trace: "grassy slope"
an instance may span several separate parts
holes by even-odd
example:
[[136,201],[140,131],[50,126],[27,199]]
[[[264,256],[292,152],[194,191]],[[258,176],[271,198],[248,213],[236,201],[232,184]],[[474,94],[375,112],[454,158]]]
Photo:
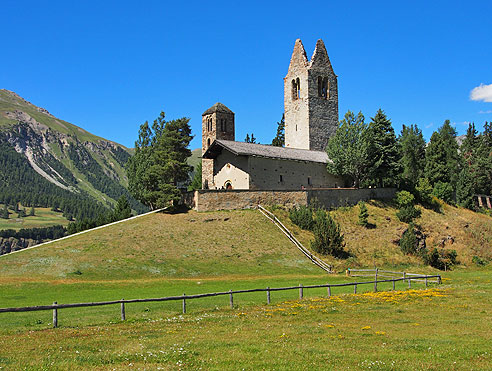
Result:
[[[254,276],[258,274],[288,274],[293,268],[299,273],[319,272],[282,234],[257,211],[246,210],[244,211],[201,213],[192,212],[177,215],[155,214],[147,216],[35,249],[3,257],[0,263],[0,277],[11,277],[27,275],[43,279],[61,279],[73,277],[84,280],[116,279],[139,278],[156,278],[221,276],[225,275]],[[74,276],[74,271],[81,271],[82,275]]]
[[[332,216],[338,221],[345,236],[346,249],[355,256],[343,262],[328,258],[324,259],[333,264],[338,271],[349,267],[364,266],[393,266],[422,265],[422,260],[411,256],[403,255],[396,243],[408,225],[399,221],[395,215],[397,209],[387,204],[374,201],[367,204],[369,215],[369,222],[377,226],[373,230],[357,225],[359,207],[340,208],[331,212]],[[465,209],[444,205],[442,214],[422,208],[422,216],[416,221],[426,236],[426,244],[428,249],[438,247],[440,242],[450,236],[454,239],[454,242],[448,241],[444,245],[446,249],[453,249],[457,251],[459,262],[469,266],[474,255],[492,259],[492,219],[488,216]],[[311,232],[301,230],[290,222],[287,212],[282,210],[274,210],[277,215],[298,237],[307,248],[313,237]]]
[[[61,212],[55,212],[48,208],[35,208],[35,216],[28,216],[24,218],[17,218],[17,214],[13,210],[9,209],[10,215],[10,219],[0,219],[0,230],[7,229],[11,229],[18,230],[24,228],[35,228],[48,227],[56,225],[60,225],[67,226],[69,222],[66,218],[63,217]],[[26,208],[26,213],[29,214],[31,208]],[[0,203],[0,207],[4,207]]]

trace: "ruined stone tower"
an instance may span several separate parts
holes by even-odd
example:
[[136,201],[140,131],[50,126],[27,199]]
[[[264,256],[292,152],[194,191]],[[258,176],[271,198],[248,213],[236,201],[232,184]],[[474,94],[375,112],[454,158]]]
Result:
[[323,151],[325,150],[329,137],[334,134],[338,126],[338,98],[337,77],[334,72],[323,41],[318,39],[314,52],[310,61],[308,61],[304,47],[300,39],[296,39],[287,75],[284,79],[285,140],[285,147]]
[[[235,133],[234,112],[233,112],[223,104],[218,102],[208,109],[202,114],[202,156],[216,139],[230,140],[235,141]],[[214,188],[213,179],[213,159],[202,159],[202,189]]]

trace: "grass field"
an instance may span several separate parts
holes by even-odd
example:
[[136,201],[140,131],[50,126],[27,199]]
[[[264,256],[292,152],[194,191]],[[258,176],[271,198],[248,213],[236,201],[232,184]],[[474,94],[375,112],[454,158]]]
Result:
[[[492,267],[477,268],[467,262],[470,255],[490,251],[489,237],[490,220],[451,207],[441,214],[425,211],[419,223],[427,230],[429,242],[438,240],[443,232],[452,234],[463,263],[450,272],[443,272],[443,285],[426,288],[415,283],[410,291],[405,283],[398,284],[399,292],[372,293],[373,286],[358,287],[358,295],[351,294],[353,288],[333,289],[331,298],[327,298],[326,289],[304,290],[305,299],[298,301],[298,291],[272,292],[272,304],[267,305],[265,292],[235,295],[235,309],[230,309],[227,295],[187,301],[187,314],[181,315],[181,302],[126,304],[127,322],[120,322],[120,305],[59,310],[59,329],[52,329],[52,312],[0,313],[0,368],[9,370],[124,369],[376,369],[380,370],[457,369],[488,370],[492,368],[490,344],[492,340]],[[255,210],[204,213],[154,214],[51,244],[0,258],[0,307],[142,298],[257,288],[347,282],[354,279],[341,274],[329,275],[310,263],[273,224]],[[402,255],[387,236],[396,235],[404,225],[396,220],[392,207],[370,204],[369,211],[377,230],[365,230],[355,224],[358,208],[344,208],[333,212],[346,236],[347,248],[358,254],[351,262],[331,261],[341,273],[347,264],[384,266],[416,273],[440,273],[413,258]],[[290,225],[294,233],[308,246],[311,235]],[[465,231],[456,229],[464,219],[469,224]],[[274,210],[288,224],[286,212]],[[391,290],[391,284],[379,285],[379,290]],[[431,224],[443,220],[449,227]]]
[[[325,290],[305,290],[305,300],[297,300],[297,291],[272,294],[272,305],[265,305],[264,293],[235,297],[235,309],[228,309],[228,297],[188,301],[188,314],[180,314],[181,302],[127,305],[127,322],[119,321],[119,306],[59,310],[60,329],[51,329],[51,312],[0,314],[0,366],[4,369],[211,369],[304,369],[308,368],[402,370],[429,369],[463,369],[486,370],[492,367],[490,344],[492,340],[492,288],[489,269],[446,272],[443,286],[409,290],[373,293],[366,287],[367,293],[351,294],[341,291],[333,292],[336,296],[327,299]],[[333,282],[348,281],[344,276],[313,276],[264,277],[246,280],[236,279],[132,281],[52,283],[3,281],[1,297],[10,304],[27,302],[21,297],[40,290],[36,302],[77,295],[81,298],[123,297],[217,291],[231,288],[285,285],[296,283]],[[71,284],[78,293],[69,295]]]
[[[35,216],[29,216],[22,218],[17,218],[17,213],[10,209],[9,208],[10,215],[9,219],[0,219],[0,230],[7,229],[12,229],[17,230],[25,228],[35,228],[48,227],[56,225],[60,225],[67,226],[69,222],[66,218],[63,217],[61,212],[55,212],[48,208],[35,208]],[[29,214],[30,208],[26,208],[26,213]],[[4,207],[1,204],[0,207]]]

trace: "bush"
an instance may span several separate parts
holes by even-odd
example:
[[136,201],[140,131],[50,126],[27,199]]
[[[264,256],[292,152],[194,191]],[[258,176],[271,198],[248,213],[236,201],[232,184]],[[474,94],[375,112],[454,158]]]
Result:
[[433,204],[433,200],[432,193],[433,189],[431,185],[429,180],[426,178],[419,178],[418,183],[415,189],[417,196],[419,202],[424,205],[430,206]]
[[401,191],[396,194],[396,201],[400,209],[410,206],[413,206],[415,202],[415,198],[414,195],[407,191]]
[[312,230],[314,224],[313,217],[313,213],[311,208],[304,206],[298,206],[300,207],[295,207],[290,210],[289,215],[290,220],[296,225],[303,229],[308,230]]
[[358,203],[359,208],[358,223],[358,224],[362,226],[367,227],[369,223],[368,222],[368,216],[369,216],[367,207],[363,201],[362,201]]
[[433,194],[433,195],[447,203],[452,203],[453,201],[453,190],[452,186],[448,183],[444,183],[439,181],[434,185]]
[[488,265],[488,261],[477,256],[473,256],[472,260],[472,264],[473,263],[478,266],[484,266]]
[[421,216],[421,210],[417,208],[414,206],[406,206],[408,207],[401,208],[396,214],[397,218],[402,222],[406,223],[410,223],[415,219]]
[[454,250],[449,250],[443,249],[439,250],[435,248],[431,251],[424,257],[425,263],[435,268],[442,270],[451,269],[457,262],[457,252]]
[[331,255],[337,257],[344,257],[348,254],[343,250],[344,244],[344,237],[341,233],[340,227],[325,210],[317,210],[313,227],[314,239],[311,243],[311,248],[318,253],[325,255]]
[[413,223],[410,223],[408,228],[403,234],[399,244],[401,249],[403,253],[415,255],[417,251],[417,239],[416,237]]

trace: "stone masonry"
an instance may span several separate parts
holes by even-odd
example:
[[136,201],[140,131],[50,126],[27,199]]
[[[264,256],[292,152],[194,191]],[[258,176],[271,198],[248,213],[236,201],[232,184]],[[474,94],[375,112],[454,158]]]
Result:
[[[202,114],[202,156],[215,139],[235,140],[235,122],[234,112],[233,112],[223,104],[218,102],[208,109]],[[202,189],[214,188],[213,174],[214,170],[214,159],[202,159]]]
[[329,137],[334,134],[338,126],[338,94],[337,77],[334,72],[324,44],[321,39],[317,41],[315,50],[309,62],[302,43],[300,39],[296,40],[287,75],[284,79],[285,138],[285,147],[324,151],[328,142]]

